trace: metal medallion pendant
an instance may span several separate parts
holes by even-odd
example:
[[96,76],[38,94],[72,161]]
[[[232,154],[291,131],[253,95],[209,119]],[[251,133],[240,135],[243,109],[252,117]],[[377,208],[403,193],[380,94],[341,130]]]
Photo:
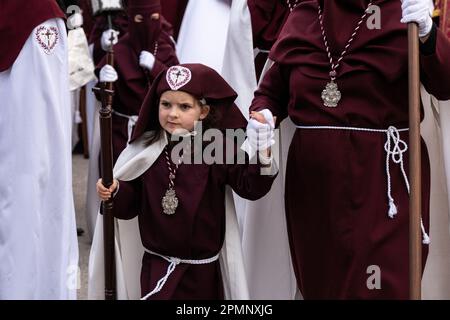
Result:
[[321,96],[325,107],[337,107],[338,104],[341,99],[341,94],[336,83],[332,80],[331,82],[327,83],[326,87],[322,92]]
[[164,197],[162,198],[162,202],[163,212],[168,215],[173,215],[175,212],[178,205],[178,199],[176,195],[175,191],[173,188],[169,188],[166,192]]

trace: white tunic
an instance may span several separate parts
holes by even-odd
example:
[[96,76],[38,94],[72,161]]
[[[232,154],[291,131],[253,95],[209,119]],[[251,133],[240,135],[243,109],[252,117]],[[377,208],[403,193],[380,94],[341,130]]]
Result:
[[195,0],[188,3],[182,22],[178,39],[177,49],[177,53],[180,63],[202,63],[214,69],[219,73],[221,72],[229,19],[230,12],[231,0]]
[[66,43],[66,30],[62,19],[51,19],[36,27],[27,40],[12,67],[0,74],[0,99],[1,103],[0,126],[0,299],[76,299],[78,260],[78,250],[72,188],[71,141],[71,113],[69,97],[67,54]]

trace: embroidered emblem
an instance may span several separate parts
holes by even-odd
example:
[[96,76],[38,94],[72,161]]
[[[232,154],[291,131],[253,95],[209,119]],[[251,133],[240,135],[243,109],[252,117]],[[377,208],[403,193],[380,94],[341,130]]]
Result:
[[191,72],[188,68],[180,66],[173,66],[168,69],[166,76],[166,80],[172,90],[177,90],[182,87],[186,85],[191,80],[192,76]]
[[59,35],[57,27],[51,26],[50,27],[42,25],[37,28],[35,36],[38,43],[43,49],[46,54],[51,54],[53,50],[56,46],[59,40]]

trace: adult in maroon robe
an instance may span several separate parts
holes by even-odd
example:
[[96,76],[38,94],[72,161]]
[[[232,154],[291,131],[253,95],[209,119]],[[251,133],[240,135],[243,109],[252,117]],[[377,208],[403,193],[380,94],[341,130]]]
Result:
[[[114,67],[118,74],[118,79],[114,84],[113,112],[112,119],[113,141],[113,160],[116,161],[119,155],[125,147],[130,137],[128,128],[129,124],[129,119],[123,116],[137,116],[149,87],[157,75],[166,68],[179,63],[175,51],[175,45],[170,37],[171,27],[162,17],[157,21],[150,22],[150,15],[154,13],[160,13],[159,1],[150,1],[148,6],[134,9],[133,5],[136,1],[129,0],[128,3],[129,22],[128,33],[120,39],[118,43],[114,46]],[[153,54],[156,48],[156,53],[154,66],[150,72],[139,65],[139,55],[143,49]],[[134,17],[138,13],[143,15],[145,20],[139,23],[135,22]],[[107,61],[105,56],[97,66],[97,74]],[[156,6],[152,5],[156,2]]]
[[[365,132],[349,130],[297,129],[290,146],[287,166],[285,192],[286,217],[293,264],[299,288],[306,299],[382,298],[408,299],[408,284],[409,197],[399,165],[390,162],[392,195],[399,211],[393,220],[388,217],[388,205],[385,143],[386,133]],[[332,56],[337,60],[368,4],[368,0],[351,1],[312,0],[301,2],[290,15],[270,55],[275,64],[268,72],[256,93],[251,110],[269,108],[280,121],[288,115],[297,126],[332,126],[383,129],[393,126],[399,129],[408,127],[408,70],[406,26],[400,22],[402,14],[399,1],[372,1],[381,8],[381,28],[369,30],[364,23],[341,63],[336,81],[343,97],[336,108],[325,108],[320,95],[329,81],[330,64],[325,48],[318,17],[318,2],[323,9],[324,26]],[[428,39],[420,48],[421,79],[428,92],[443,100],[450,99],[450,44],[441,31],[434,26]],[[422,142],[422,220],[428,231],[430,174],[429,161],[426,146]],[[381,288],[371,290],[367,284],[373,266],[378,266],[381,273]],[[407,153],[403,153],[405,171],[409,173]],[[408,132],[400,132],[401,139],[408,143]],[[427,246],[423,246],[424,263],[427,255]]]
[[[225,186],[229,184],[240,196],[254,201],[263,196],[269,191],[275,176],[261,175],[261,163],[229,164],[192,164],[182,163],[177,170],[175,188],[179,203],[174,215],[164,215],[161,201],[167,190],[170,172],[163,152],[159,157],[144,174],[132,181],[120,181],[119,189],[114,198],[114,216],[120,219],[130,219],[138,216],[142,243],[145,248],[159,254],[185,259],[204,259],[212,257],[219,253],[223,244],[225,233]],[[183,65],[192,71],[192,80],[178,90],[189,93],[200,99],[204,98],[209,106],[214,109],[216,121],[212,128],[227,129],[242,128],[246,126],[246,120],[233,102],[237,95],[229,85],[212,69],[202,64]],[[178,265],[159,293],[153,295],[150,299],[224,299],[219,260],[203,265],[182,264]],[[143,105],[138,123],[134,132],[132,142],[147,131],[161,129],[158,120],[159,98],[164,91],[171,90],[166,80],[166,72],[159,75]],[[145,252],[142,263],[141,284],[142,295],[149,293],[166,272],[169,263],[160,257]]]

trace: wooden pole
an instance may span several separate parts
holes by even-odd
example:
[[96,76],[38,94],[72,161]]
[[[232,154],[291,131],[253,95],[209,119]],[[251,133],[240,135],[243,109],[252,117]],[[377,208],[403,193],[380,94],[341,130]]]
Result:
[[[101,142],[102,174],[102,180],[105,186],[108,188],[113,184],[113,166],[112,143],[112,105],[113,83],[110,82],[105,84],[108,94],[106,94],[106,108],[101,107],[100,114]],[[114,243],[114,227],[113,204],[113,200],[112,199],[103,202],[103,211],[104,243],[105,271],[105,300],[115,300],[116,298],[115,266]],[[107,53],[107,64],[113,66],[113,54],[112,49]]]
[[410,300],[421,300],[421,295],[422,254],[421,231],[420,223],[421,219],[421,149],[420,126],[420,86],[419,51],[419,42],[418,27],[416,23],[408,23],[408,47],[409,81],[409,142],[410,174],[410,199],[409,246],[409,270]]
[[[100,92],[102,103],[99,113],[101,144],[101,176],[104,186],[108,188],[113,184],[113,166],[112,143],[112,118],[113,86],[113,82],[101,82],[101,88],[94,88],[94,90]],[[105,300],[116,300],[116,281],[115,260],[114,241],[115,243],[114,228],[113,203],[112,197],[109,201],[102,201],[104,243],[104,256],[105,290]],[[114,62],[113,48],[112,45],[113,35],[111,35],[111,45],[107,53],[106,59],[106,63],[113,66]]]

